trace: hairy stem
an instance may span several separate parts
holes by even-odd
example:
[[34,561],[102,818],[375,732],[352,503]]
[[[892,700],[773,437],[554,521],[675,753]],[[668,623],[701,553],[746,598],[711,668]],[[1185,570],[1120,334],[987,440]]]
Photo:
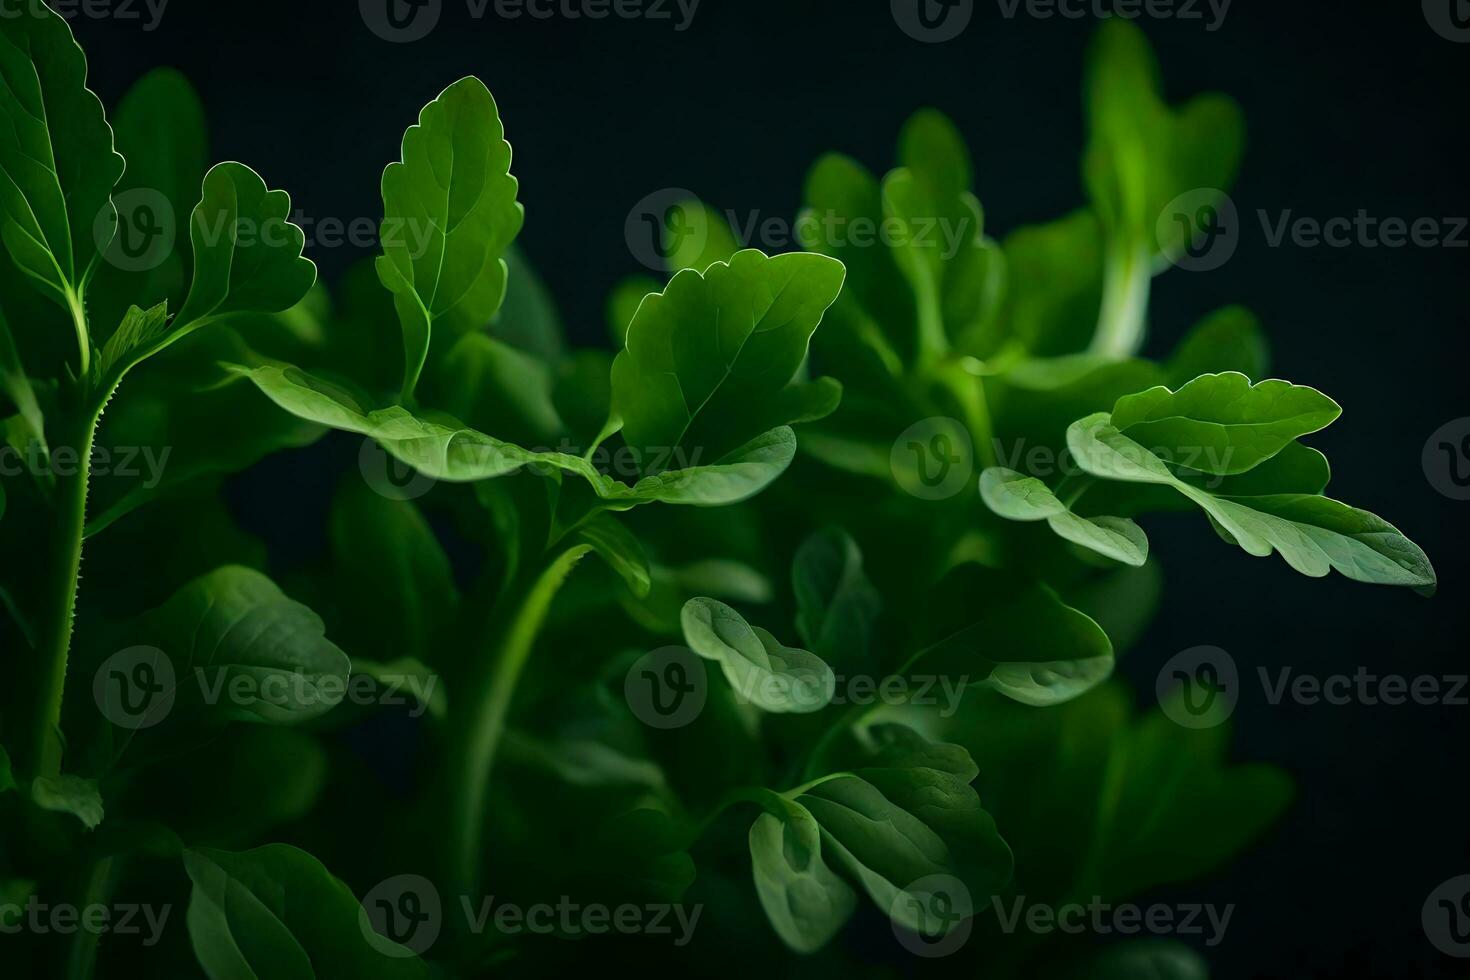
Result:
[[57,563],[48,570],[47,592],[38,631],[39,684],[28,759],[30,773],[34,776],[57,776],[60,772],[62,750],[59,732],[82,554],[91,457],[100,411],[84,413],[79,442],[77,473],[57,480],[58,503],[52,553]]
[[592,548],[587,545],[576,545],[558,553],[524,588],[513,590],[502,600],[505,617],[496,616],[491,629],[495,651],[482,670],[470,677],[462,698],[455,699],[464,707],[452,729],[452,750],[456,761],[451,770],[451,825],[449,879],[454,885],[457,897],[479,895],[483,826],[491,774],[517,684],[554,598],[573,568]]

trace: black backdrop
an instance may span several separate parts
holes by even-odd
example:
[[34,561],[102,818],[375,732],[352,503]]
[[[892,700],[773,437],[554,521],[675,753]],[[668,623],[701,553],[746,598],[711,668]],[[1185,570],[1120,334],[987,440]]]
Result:
[[[702,0],[687,31],[659,20],[472,19],[465,0],[445,0],[440,27],[418,43],[388,44],[369,30],[354,0],[170,0],[153,31],[141,0],[115,0],[143,18],[76,16],[73,26],[91,56],[93,84],[109,106],[149,67],[175,65],[200,88],[210,116],[214,157],[249,162],[310,216],[349,219],[381,215],[378,176],[421,106],[457,76],[478,73],[496,94],[513,144],[528,218],[521,245],[553,290],[575,341],[600,343],[606,291],[638,267],[623,237],[628,210],[650,191],[687,187],[720,207],[771,218],[795,214],[805,168],[823,151],[840,148],[880,171],[891,164],[894,135],[912,109],[934,104],[956,119],[972,146],[991,233],[1059,215],[1081,203],[1081,58],[1096,17],[1005,17],[1000,0],[976,0],[973,24],[955,41],[923,45],[903,33],[883,0]],[[1154,539],[1169,580],[1162,617],[1123,667],[1146,701],[1161,662],[1197,643],[1224,646],[1248,672],[1261,663],[1319,675],[1367,668],[1413,676],[1466,674],[1466,560],[1461,548],[1470,507],[1435,492],[1421,466],[1421,447],[1441,424],[1470,414],[1464,378],[1468,248],[1271,247],[1255,215],[1440,218],[1470,215],[1463,104],[1470,50],[1431,31],[1420,4],[1236,1],[1216,31],[1197,20],[1145,18],[1142,24],[1159,51],[1171,100],[1218,88],[1243,102],[1251,130],[1244,174],[1233,196],[1246,220],[1236,257],[1212,273],[1173,272],[1157,281],[1151,344],[1165,350],[1199,314],[1231,301],[1252,306],[1273,336],[1276,372],[1329,391],[1346,408],[1343,423],[1316,441],[1335,462],[1334,494],[1392,518],[1433,557],[1443,582],[1438,598],[1294,576],[1280,566],[1222,550],[1202,521],[1181,521]],[[1419,909],[1436,884],[1470,870],[1465,780],[1470,706],[1270,706],[1258,685],[1247,685],[1238,715],[1236,754],[1285,766],[1299,779],[1300,796],[1285,825],[1222,877],[1187,888],[1190,899],[1238,905],[1224,947],[1211,953],[1222,977],[1334,975],[1347,962],[1379,977],[1466,975],[1425,941]],[[272,464],[302,484],[300,511],[262,523],[280,548],[318,534],[332,473],[309,459]],[[370,250],[341,247],[310,252],[329,280]],[[234,495],[250,521],[249,483]]]

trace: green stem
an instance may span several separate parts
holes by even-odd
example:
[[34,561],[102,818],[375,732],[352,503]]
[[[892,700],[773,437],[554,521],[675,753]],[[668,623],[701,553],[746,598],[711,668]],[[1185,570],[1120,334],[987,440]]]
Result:
[[57,478],[58,506],[53,552],[58,564],[50,570],[49,591],[38,634],[40,661],[39,691],[29,750],[29,771],[34,776],[54,777],[60,773],[62,751],[59,732],[82,553],[91,458],[100,410],[85,412],[78,450],[78,470],[72,476]]
[[1123,359],[1135,356],[1142,347],[1152,275],[1151,258],[1147,248],[1123,244],[1110,248],[1106,266],[1104,289],[1098,324],[1091,346],[1091,352],[1113,359]]
[[[98,944],[102,935],[97,929],[81,928],[76,932],[69,949],[66,970],[67,980],[90,980],[94,973]],[[94,864],[88,876],[82,910],[97,905],[105,905],[110,899],[116,879],[114,858],[103,858]]]
[[965,359],[945,363],[936,372],[935,376],[954,397],[971,437],[982,468],[995,467],[997,460],[993,424],[986,396],[983,378],[977,373],[967,368]]
[[79,347],[80,372],[78,377],[84,379],[89,378],[91,354],[91,346],[84,305],[81,296],[67,289],[66,295],[67,307],[72,320]]
[[463,695],[455,700],[464,707],[452,730],[451,750],[458,759],[451,770],[450,803],[451,826],[449,880],[454,883],[456,896],[479,896],[483,826],[491,774],[517,684],[556,594],[578,561],[593,549],[588,545],[574,545],[555,556],[523,591],[511,593],[508,619],[491,625],[496,654],[486,662],[485,669],[469,678]]

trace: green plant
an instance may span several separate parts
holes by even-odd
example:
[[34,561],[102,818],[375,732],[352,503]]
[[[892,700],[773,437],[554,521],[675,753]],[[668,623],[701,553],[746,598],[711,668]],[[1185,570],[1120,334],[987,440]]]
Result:
[[[554,970],[600,956],[596,945],[490,933],[459,912],[492,893],[521,902],[698,903],[715,922],[700,952],[755,963],[773,947],[747,928],[757,903],[784,948],[845,963],[839,932],[870,902],[902,935],[980,930],[963,954],[995,975],[1034,968],[1198,976],[1195,955],[1169,944],[1092,951],[1006,934],[990,910],[1016,895],[1053,902],[1126,897],[1214,870],[1265,830],[1288,802],[1290,783],[1273,768],[1226,765],[1226,734],[1133,717],[1112,667],[1148,621],[1159,586],[1139,514],[1198,506],[1227,542],[1311,574],[1432,589],[1435,575],[1422,552],[1383,520],[1326,497],[1327,461],[1298,441],[1336,420],[1340,408],[1317,390],[1265,378],[1265,339],[1244,310],[1214,313],[1163,363],[1140,358],[1150,280],[1192,236],[1156,236],[1156,215],[1181,192],[1229,184],[1242,146],[1239,112],[1222,96],[1166,107],[1142,36],[1119,21],[1101,31],[1090,73],[1089,209],[996,242],[985,236],[964,141],[938,112],[918,113],[900,137],[900,167],[879,181],[846,157],[823,158],[808,179],[803,252],[773,256],[740,247],[719,216],[695,201],[681,206],[667,283],[630,282],[608,306],[617,353],[567,350],[550,299],[513,246],[523,215],[496,102],[476,78],[459,80],[426,107],[383,177],[383,254],[325,294],[283,193],[237,162],[207,170],[202,109],[178,74],[148,75],[107,122],[65,21],[41,7],[0,21],[0,374],[6,447],[34,465],[0,485],[7,646],[16,674],[0,714],[0,912],[31,899],[103,906],[121,894],[187,902],[186,922],[144,947],[98,950],[98,932],[30,936],[15,965],[83,977],[136,965],[219,977],[480,974],[507,962]],[[218,501],[219,480],[334,430],[361,438],[360,467],[330,504],[327,553],[270,579],[265,552]],[[405,873],[442,898],[443,939],[384,935],[365,896]],[[654,726],[630,693],[671,663],[705,677],[703,708],[678,728]],[[414,748],[407,795],[358,751],[367,731],[406,713]],[[154,479],[97,472],[98,448],[165,447],[175,461]],[[131,234],[142,217],[175,244],[140,262]],[[862,220],[893,232],[878,244],[826,233]],[[982,473],[940,493],[934,475],[978,458]],[[1062,477],[1027,470],[1037,458],[1075,463]],[[386,477],[396,463],[417,474],[407,487]],[[854,680],[892,695],[855,699]]]

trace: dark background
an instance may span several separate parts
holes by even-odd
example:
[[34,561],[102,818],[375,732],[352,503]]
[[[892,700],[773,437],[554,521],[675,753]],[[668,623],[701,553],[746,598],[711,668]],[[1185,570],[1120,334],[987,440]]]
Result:
[[[1156,281],[1150,350],[1166,351],[1199,315],[1231,301],[1254,308],[1273,338],[1275,373],[1329,391],[1346,409],[1341,424],[1314,440],[1335,462],[1334,495],[1391,518],[1435,560],[1443,584],[1436,599],[1333,579],[1314,582],[1220,546],[1202,520],[1171,520],[1153,540],[1168,577],[1163,615],[1124,666],[1143,702],[1152,700],[1155,671],[1173,653],[1203,643],[1230,650],[1247,678],[1237,716],[1236,756],[1281,764],[1298,777],[1300,798],[1283,827],[1223,875],[1179,890],[1178,900],[1237,904],[1224,947],[1208,952],[1221,977],[1337,975],[1350,964],[1374,977],[1441,977],[1470,973],[1429,946],[1420,924],[1421,905],[1435,885],[1470,870],[1465,780],[1470,706],[1270,706],[1254,673],[1257,664],[1309,673],[1467,674],[1465,532],[1470,509],[1435,492],[1420,465],[1422,445],[1441,424],[1470,414],[1465,378],[1468,248],[1269,247],[1255,213],[1440,219],[1468,215],[1464,105],[1470,50],[1431,31],[1418,2],[1359,4],[1236,0],[1218,31],[1199,21],[1142,19],[1159,53],[1170,100],[1221,89],[1243,103],[1251,132],[1244,171],[1233,196],[1245,219],[1240,250],[1223,268],[1207,273],[1172,272]],[[149,67],[178,66],[203,93],[216,158],[248,162],[313,218],[379,217],[378,178],[421,106],[460,75],[479,74],[495,93],[508,129],[528,218],[520,244],[554,292],[575,342],[602,343],[607,291],[639,267],[624,239],[624,220],[639,198],[664,187],[687,187],[718,207],[783,219],[796,214],[805,169],[822,152],[839,148],[880,172],[891,165],[896,131],[913,108],[934,104],[956,119],[975,153],[978,189],[992,235],[1060,215],[1083,202],[1078,162],[1084,139],[1080,86],[1084,48],[1097,20],[1003,16],[997,0],[977,0],[974,23],[954,42],[922,45],[901,32],[883,0],[703,0],[687,32],[667,21],[471,20],[464,0],[447,0],[438,30],[418,43],[388,44],[368,30],[354,0],[170,0],[156,31],[133,19],[73,17],[74,29],[91,56],[93,85],[109,106]],[[370,249],[314,249],[328,282]],[[297,529],[273,515],[286,534],[321,533],[305,502]],[[330,493],[325,473],[320,487],[302,486],[302,501]]]

